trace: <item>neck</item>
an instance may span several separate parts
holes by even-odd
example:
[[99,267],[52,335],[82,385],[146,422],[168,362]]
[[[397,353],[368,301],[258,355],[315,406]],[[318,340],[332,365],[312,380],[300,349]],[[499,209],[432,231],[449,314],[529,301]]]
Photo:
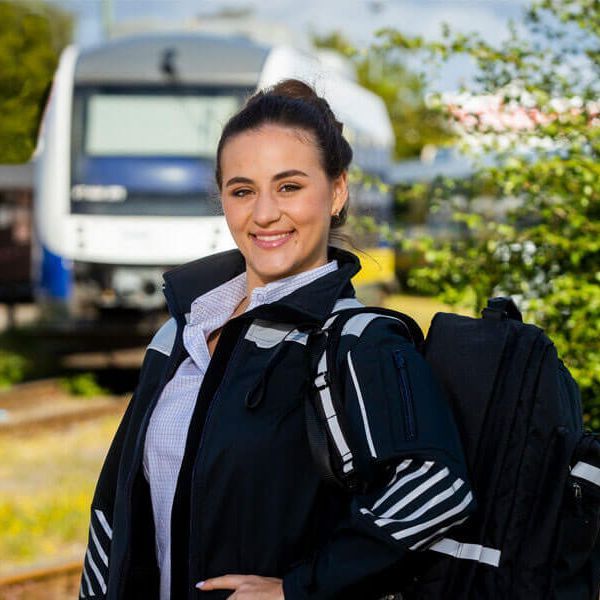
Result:
[[324,266],[328,263],[328,258],[325,256],[315,264],[303,270],[297,272],[289,273],[277,278],[269,279],[262,279],[254,272],[246,270],[247,285],[246,292],[246,297],[250,298],[255,288],[264,287],[269,284],[302,274]]

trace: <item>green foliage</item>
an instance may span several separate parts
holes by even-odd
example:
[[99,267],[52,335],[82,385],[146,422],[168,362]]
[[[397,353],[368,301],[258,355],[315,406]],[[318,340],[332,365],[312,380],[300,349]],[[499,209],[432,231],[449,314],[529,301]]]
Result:
[[417,196],[432,202],[432,210],[447,211],[467,230],[466,236],[451,236],[444,241],[425,238],[401,241],[406,251],[418,252],[425,259],[422,265],[412,270],[409,281],[415,290],[438,294],[447,302],[466,305],[478,312],[490,295],[513,295],[528,319],[546,330],[581,387],[588,427],[600,429],[600,165],[600,126],[598,102],[600,95],[600,4],[591,0],[539,0],[527,9],[521,29],[513,26],[509,38],[497,48],[474,35],[456,34],[446,27],[441,42],[431,43],[389,29],[379,32],[378,51],[385,55],[399,49],[420,52],[424,63],[439,68],[458,53],[470,56],[478,70],[471,92],[496,95],[502,99],[502,111],[525,106],[538,119],[531,129],[497,131],[476,115],[472,115],[469,135],[464,139],[478,142],[475,153],[493,158],[493,166],[480,167],[471,180],[459,184],[469,193],[456,195],[457,181],[437,181],[434,186],[421,185],[406,192],[412,202]]
[[82,373],[63,378],[61,380],[61,385],[68,393],[79,396],[88,397],[92,397],[109,393],[106,389],[102,387],[98,384],[96,376],[92,373]]
[[334,32],[325,36],[313,36],[314,46],[335,50],[352,60],[356,69],[358,83],[375,93],[383,99],[391,119],[395,137],[395,158],[400,159],[418,156],[425,145],[440,145],[448,143],[454,138],[441,111],[427,107],[424,97],[424,80],[416,73],[410,71],[404,64],[404,52],[392,52],[376,47],[370,49],[358,50],[339,32]]
[[0,389],[8,387],[16,383],[23,381],[28,369],[28,362],[25,357],[12,351],[0,350]]
[[46,3],[26,0],[20,1],[0,0],[0,163],[16,163],[28,161],[35,147],[36,138],[45,98],[57,64],[59,53],[71,39],[72,21],[66,13]]

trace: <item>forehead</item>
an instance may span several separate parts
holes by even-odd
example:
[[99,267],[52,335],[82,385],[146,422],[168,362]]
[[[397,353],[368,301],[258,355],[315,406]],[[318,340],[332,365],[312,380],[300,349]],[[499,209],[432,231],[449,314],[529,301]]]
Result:
[[267,124],[258,128],[239,133],[229,139],[224,146],[221,155],[221,167],[223,171],[233,169],[246,168],[279,170],[283,165],[287,168],[300,166],[315,168],[321,168],[320,154],[314,135],[311,131],[298,128],[289,127],[273,124]]

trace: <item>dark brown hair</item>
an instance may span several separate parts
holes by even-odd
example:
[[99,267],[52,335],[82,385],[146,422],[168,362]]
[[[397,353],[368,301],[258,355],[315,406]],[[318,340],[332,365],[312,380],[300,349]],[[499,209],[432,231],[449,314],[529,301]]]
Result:
[[[218,188],[222,187],[221,157],[223,148],[229,139],[236,135],[246,131],[260,128],[264,124],[278,124],[311,132],[318,148],[322,166],[330,181],[340,176],[350,165],[353,153],[349,144],[342,134],[343,124],[337,120],[327,101],[318,95],[312,87],[298,79],[286,79],[271,87],[257,92],[249,98],[241,110],[228,120],[222,132],[217,149],[215,175]],[[339,228],[345,223],[348,211],[348,200],[338,215],[331,218],[331,229]]]

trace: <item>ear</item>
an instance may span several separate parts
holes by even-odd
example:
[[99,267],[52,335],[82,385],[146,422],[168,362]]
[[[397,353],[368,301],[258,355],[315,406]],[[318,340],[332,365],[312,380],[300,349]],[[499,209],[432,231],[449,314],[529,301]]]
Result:
[[347,171],[343,171],[333,182],[333,195],[331,211],[332,216],[340,213],[348,198],[348,175]]

